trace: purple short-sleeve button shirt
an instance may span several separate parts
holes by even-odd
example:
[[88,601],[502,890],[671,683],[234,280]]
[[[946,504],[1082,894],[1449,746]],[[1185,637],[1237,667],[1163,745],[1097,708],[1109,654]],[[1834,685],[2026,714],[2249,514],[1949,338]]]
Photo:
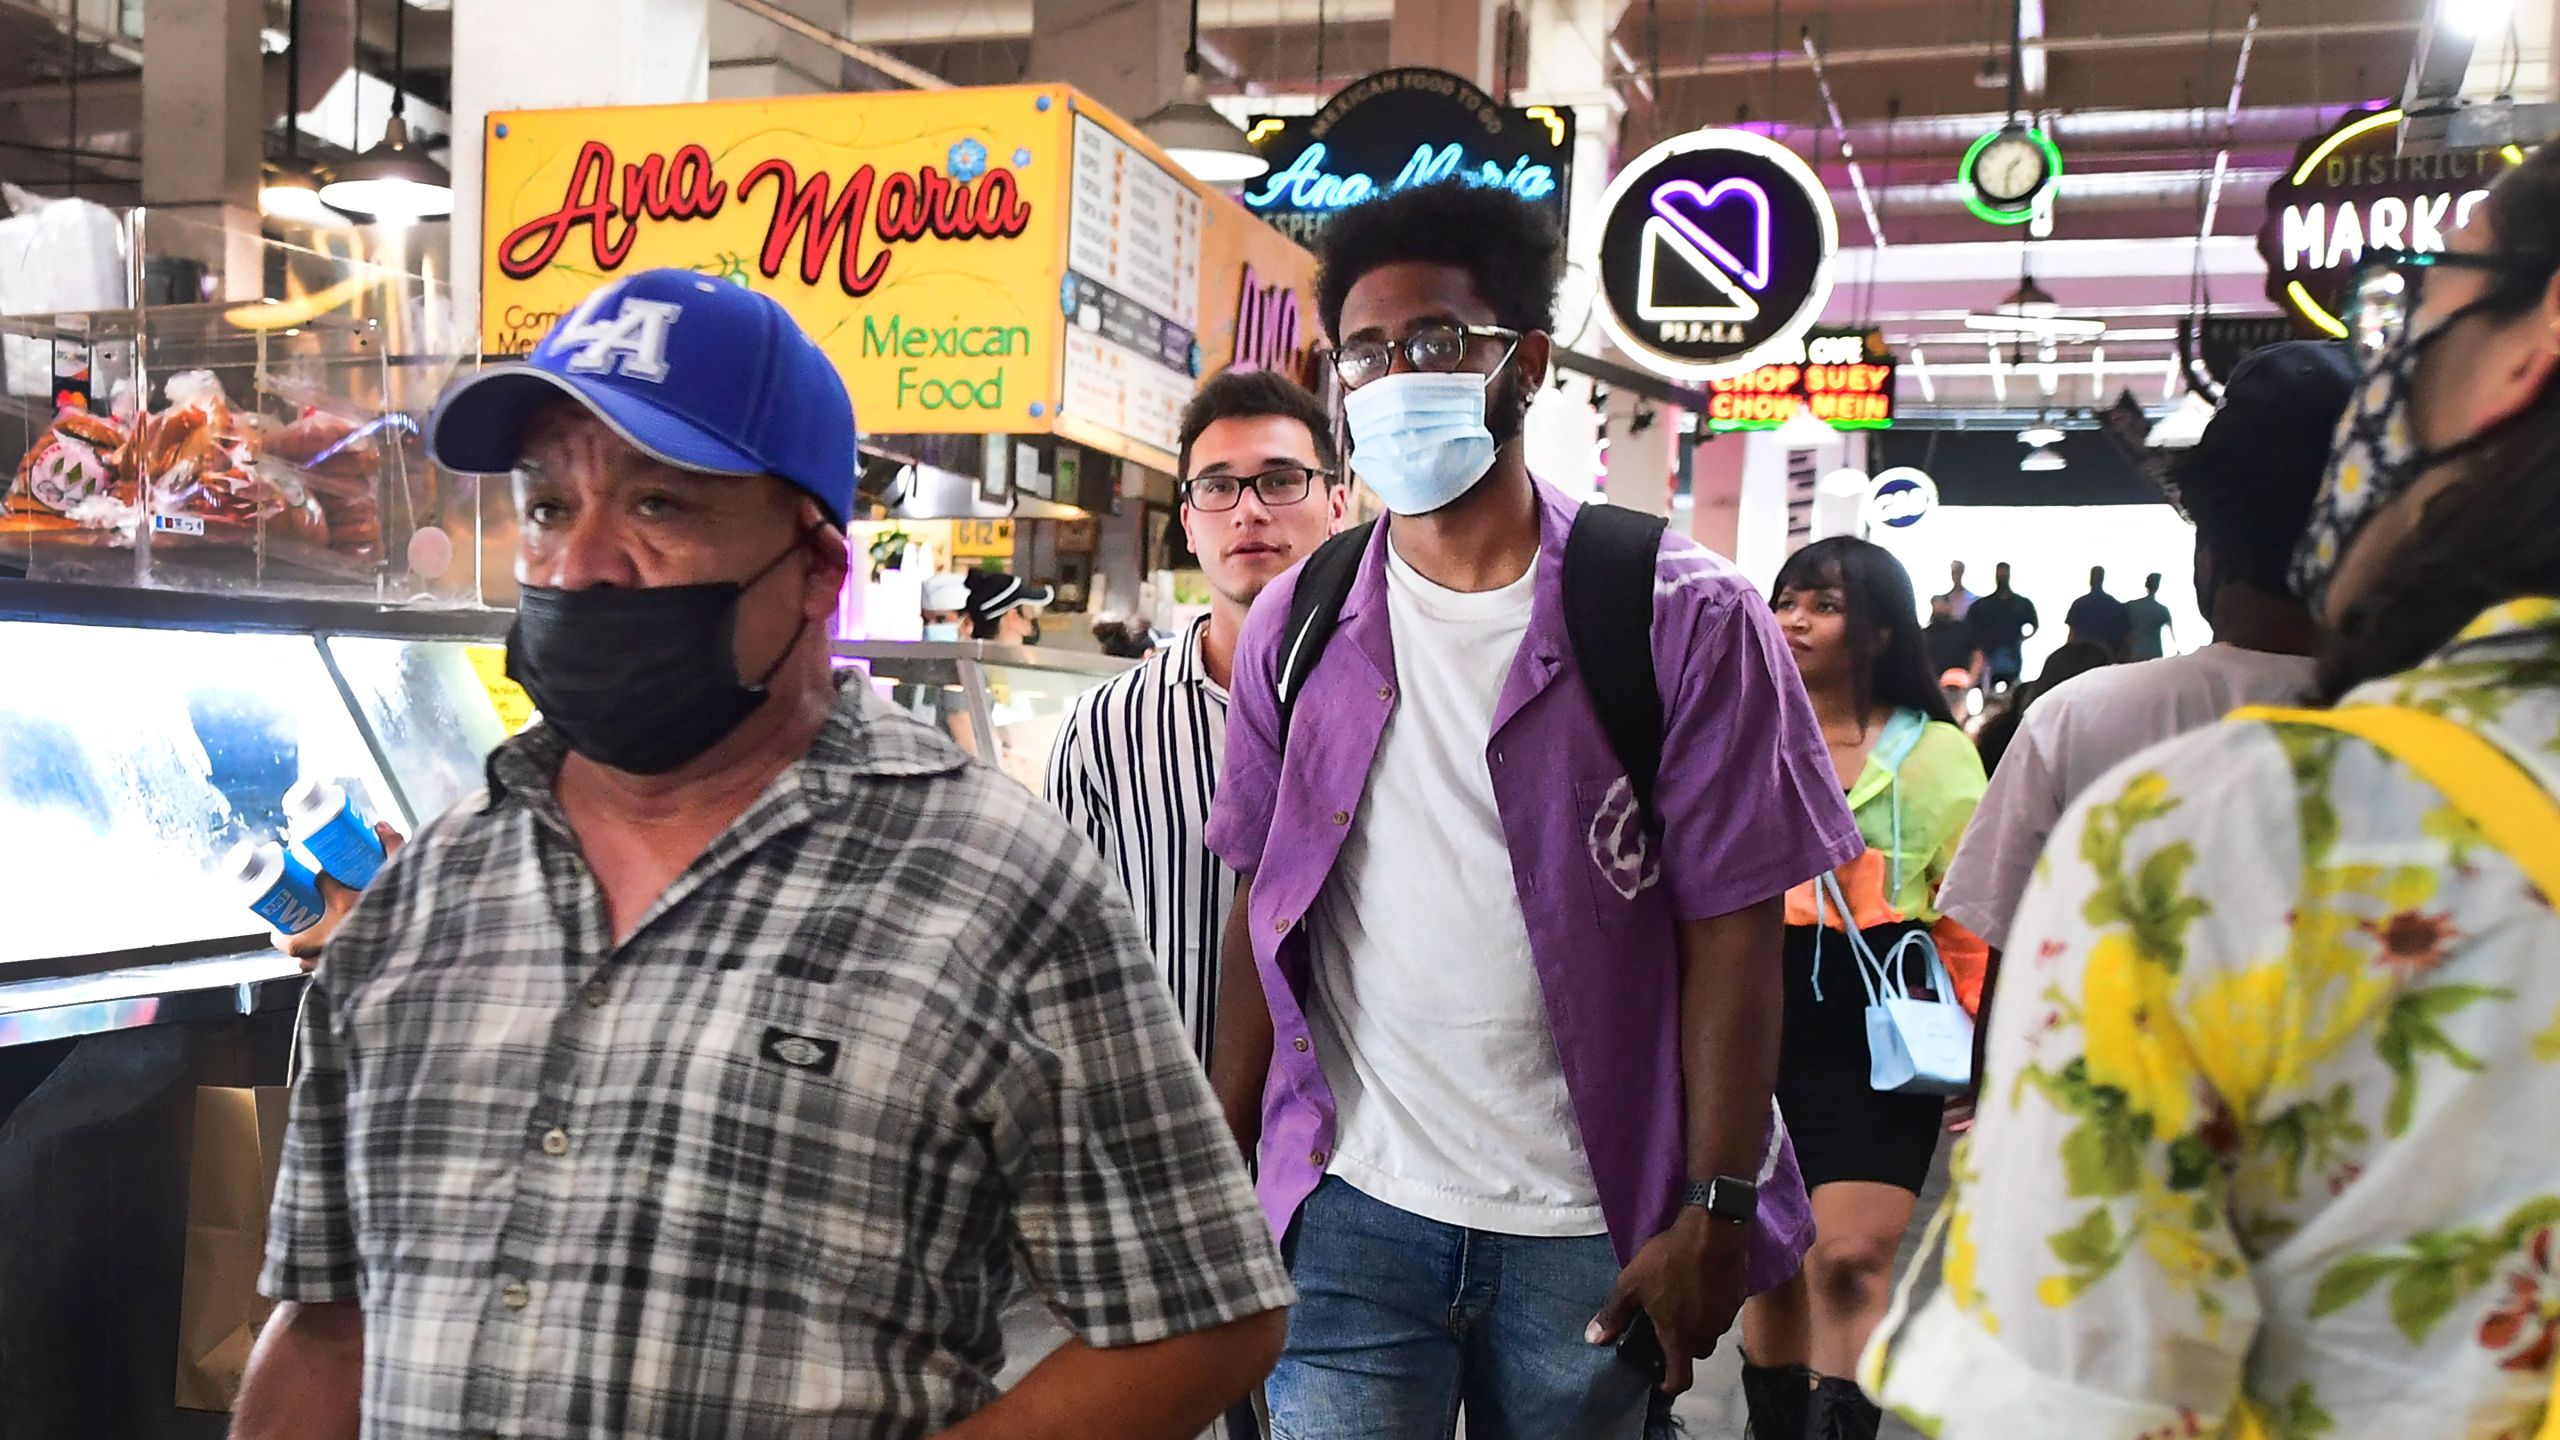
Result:
[[[1745,909],[1851,859],[1863,849],[1793,665],[1764,602],[1735,568],[1684,537],[1666,537],[1658,556],[1651,648],[1665,711],[1664,756],[1655,798],[1665,834],[1654,844],[1576,670],[1562,615],[1561,558],[1576,506],[1540,483],[1541,553],[1529,627],[1496,708],[1487,756],[1540,986],[1609,1231],[1622,1261],[1674,1219],[1686,1171],[1678,1016],[1677,924]],[[1265,1092],[1259,1192],[1277,1234],[1316,1185],[1333,1141],[1334,1103],[1307,1035],[1308,956],[1300,923],[1330,875],[1361,797],[1395,701],[1395,661],[1385,600],[1384,525],[1375,532],[1334,636],[1294,705],[1295,740],[1282,755],[1273,685],[1294,572],[1258,600],[1237,653],[1225,768],[1206,835],[1208,846],[1252,880],[1250,929],[1277,1039]],[[1811,1216],[1790,1147],[1774,1135],[1749,1265],[1755,1290],[1791,1276],[1812,1236]]]

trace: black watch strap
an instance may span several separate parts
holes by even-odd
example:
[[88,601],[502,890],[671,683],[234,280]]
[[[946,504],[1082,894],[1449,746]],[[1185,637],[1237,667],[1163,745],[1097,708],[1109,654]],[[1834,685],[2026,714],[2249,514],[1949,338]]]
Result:
[[1746,1225],[1756,1220],[1759,1187],[1751,1181],[1721,1174],[1708,1180],[1691,1180],[1684,1187],[1682,1206],[1702,1208],[1712,1219]]

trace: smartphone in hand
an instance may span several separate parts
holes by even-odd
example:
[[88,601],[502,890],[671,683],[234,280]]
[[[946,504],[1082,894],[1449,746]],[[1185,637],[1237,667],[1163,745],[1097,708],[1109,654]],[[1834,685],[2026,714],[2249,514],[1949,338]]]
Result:
[[1648,1313],[1639,1310],[1623,1331],[1616,1344],[1616,1353],[1619,1360],[1640,1370],[1658,1387],[1666,1375],[1667,1361],[1658,1333]]

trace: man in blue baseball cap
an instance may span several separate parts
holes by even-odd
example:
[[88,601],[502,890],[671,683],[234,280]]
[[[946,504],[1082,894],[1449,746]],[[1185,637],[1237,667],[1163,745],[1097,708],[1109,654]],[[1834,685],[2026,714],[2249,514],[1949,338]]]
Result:
[[[508,658],[543,719],[490,757],[485,794],[438,819],[390,861],[331,940],[313,981],[262,1290],[281,1303],[252,1357],[235,1436],[1006,1435],[1191,1436],[1255,1385],[1276,1357],[1292,1292],[1224,1125],[1122,893],[1088,845],[1034,795],[832,673],[824,629],[845,579],[856,442],[850,403],[832,364],[777,303],[726,281],[664,269],[614,280],[561,320],[526,363],[488,367],[449,388],[426,428],[430,453],[451,468],[514,474],[522,597]],[[1076,1337],[999,1398],[1003,1308],[1026,1280]]]

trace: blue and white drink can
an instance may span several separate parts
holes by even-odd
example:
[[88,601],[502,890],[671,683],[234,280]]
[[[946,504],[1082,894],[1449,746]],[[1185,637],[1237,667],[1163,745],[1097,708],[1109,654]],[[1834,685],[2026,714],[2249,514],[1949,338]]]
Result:
[[223,865],[222,875],[237,885],[247,906],[275,929],[286,934],[298,934],[320,923],[326,908],[314,872],[286,848],[274,842],[245,841],[233,847]]
[[308,854],[322,872],[352,889],[361,890],[369,885],[385,860],[385,849],[372,824],[338,783],[306,777],[288,791],[283,801],[290,841]]

